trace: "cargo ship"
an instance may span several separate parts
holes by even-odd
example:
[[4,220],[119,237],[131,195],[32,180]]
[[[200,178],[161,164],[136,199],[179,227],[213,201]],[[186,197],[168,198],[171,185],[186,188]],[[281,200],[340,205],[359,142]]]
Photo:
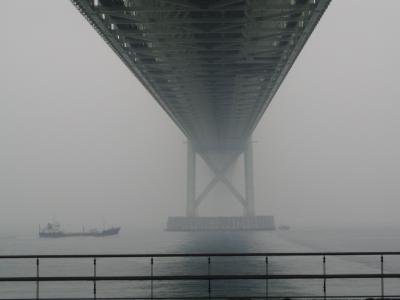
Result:
[[120,227],[113,227],[107,228],[102,230],[94,229],[87,231],[83,230],[80,232],[64,232],[61,228],[60,224],[57,222],[48,223],[44,228],[39,228],[39,237],[44,238],[52,238],[75,237],[102,237],[116,235],[120,232]]

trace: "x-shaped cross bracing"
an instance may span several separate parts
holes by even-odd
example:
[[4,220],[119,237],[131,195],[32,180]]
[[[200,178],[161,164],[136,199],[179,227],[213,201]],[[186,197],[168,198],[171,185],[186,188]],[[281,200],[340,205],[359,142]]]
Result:
[[226,186],[240,203],[244,206],[246,205],[246,200],[241,194],[226,177],[225,174],[228,170],[237,160],[240,154],[240,153],[234,155],[222,168],[218,168],[208,156],[204,155],[203,159],[211,170],[212,170],[215,175],[213,179],[209,183],[202,192],[195,200],[195,207],[198,207],[200,204],[208,194],[216,185],[219,181],[226,185]]
[[[196,187],[196,153],[189,141],[188,146],[188,165],[187,216],[189,217],[193,217],[197,215],[197,208],[210,192],[217,184],[219,182],[223,183],[234,196],[243,206],[245,215],[254,215],[254,202],[252,157],[251,152],[252,150],[249,142],[243,151],[244,152],[236,152],[232,153],[226,162],[220,166],[212,159],[208,153],[201,153],[201,156],[210,169],[215,175],[214,177],[202,191],[200,194],[196,195],[195,189]],[[244,197],[226,176],[226,173],[233,164],[235,164],[238,158],[243,153],[244,162],[245,166],[244,171],[245,183],[246,191]]]

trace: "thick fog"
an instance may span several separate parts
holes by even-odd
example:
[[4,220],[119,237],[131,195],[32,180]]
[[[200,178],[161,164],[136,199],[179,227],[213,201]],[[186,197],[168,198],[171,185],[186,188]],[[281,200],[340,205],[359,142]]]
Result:
[[[38,225],[56,218],[67,228],[76,229],[83,225],[96,226],[106,223],[131,228],[153,227],[162,229],[168,216],[185,214],[186,150],[185,137],[130,72],[68,0],[42,0],[28,1],[2,0],[0,24],[0,226],[2,233],[15,229],[36,230]],[[333,0],[254,133],[256,213],[274,215],[278,224],[297,226],[400,226],[400,141],[400,87],[399,82],[400,52],[398,16],[400,2],[396,0]],[[223,186],[219,185],[200,207],[200,215],[241,215],[241,207]],[[198,190],[213,178],[206,167],[199,162]],[[243,191],[242,164],[238,164],[229,174]]]

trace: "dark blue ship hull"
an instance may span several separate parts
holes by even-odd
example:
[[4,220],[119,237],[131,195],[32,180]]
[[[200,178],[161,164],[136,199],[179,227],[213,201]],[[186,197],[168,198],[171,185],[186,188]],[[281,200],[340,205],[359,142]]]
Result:
[[78,237],[76,236],[83,237],[91,237],[89,236],[96,237],[102,237],[116,235],[120,232],[120,227],[114,227],[100,231],[85,232],[67,233],[66,233],[62,231],[54,232],[48,232],[40,231],[39,233],[39,237],[44,238],[53,238],[74,237]]

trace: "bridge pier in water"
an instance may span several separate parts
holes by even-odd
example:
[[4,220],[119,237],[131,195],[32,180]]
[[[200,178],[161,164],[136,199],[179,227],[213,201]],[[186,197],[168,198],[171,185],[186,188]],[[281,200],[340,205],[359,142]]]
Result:
[[[187,147],[187,183],[186,217],[169,217],[167,224],[167,230],[172,231],[207,231],[230,230],[271,230],[275,229],[273,216],[255,216],[255,205],[253,155],[252,143],[249,139],[241,153],[234,154],[221,166],[216,164],[209,155],[203,153],[200,155],[208,166],[215,176],[205,188],[197,196],[196,187],[196,160],[198,153],[192,143],[188,140]],[[243,210],[243,216],[231,217],[198,217],[198,207],[218,182],[223,183],[237,200],[242,204]],[[245,194],[244,197],[225,175],[227,171],[238,159],[241,154],[243,154],[244,168]]]

